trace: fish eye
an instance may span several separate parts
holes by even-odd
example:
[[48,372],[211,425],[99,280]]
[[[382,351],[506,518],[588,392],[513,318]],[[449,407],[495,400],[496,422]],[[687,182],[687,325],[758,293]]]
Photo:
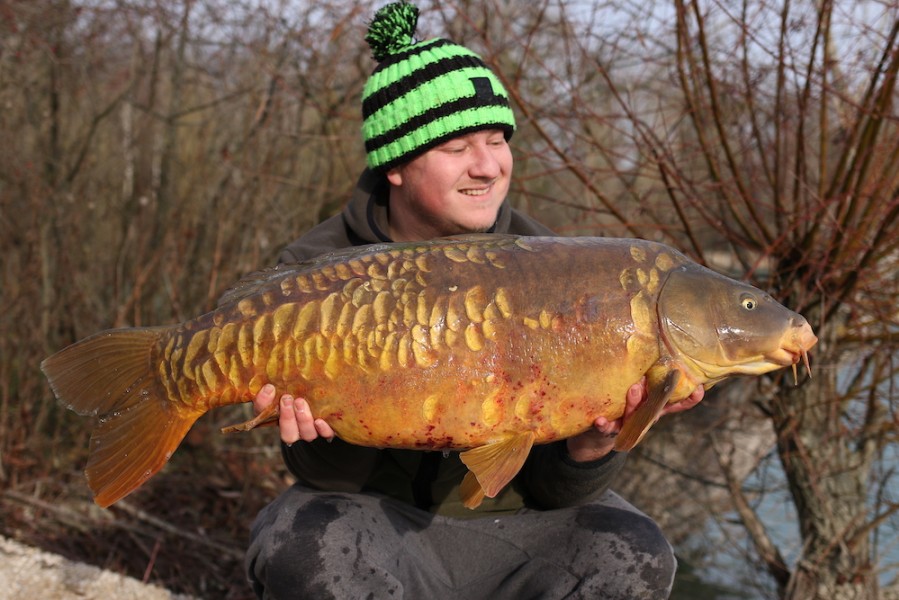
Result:
[[748,294],[744,294],[741,298],[741,303],[744,309],[751,311],[757,307],[758,303],[755,297]]

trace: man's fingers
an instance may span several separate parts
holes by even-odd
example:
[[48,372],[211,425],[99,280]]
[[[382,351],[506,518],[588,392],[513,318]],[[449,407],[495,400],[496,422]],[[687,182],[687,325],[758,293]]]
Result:
[[323,437],[330,440],[336,435],[323,419],[313,419],[309,405],[305,399],[286,394],[281,397],[279,423],[281,439],[285,444],[290,445],[300,441],[311,442],[319,437]]
[[703,399],[705,391],[704,387],[700,384],[691,394],[691,395],[676,403],[670,404],[664,409],[663,414],[670,414],[684,411],[694,407]]
[[606,417],[600,416],[595,419],[594,424],[595,429],[600,433],[607,436],[617,434],[620,428],[621,420],[609,421]]
[[276,391],[274,385],[270,384],[265,384],[256,395],[253,401],[254,410],[257,415],[260,412],[274,400]]
[[314,424],[316,430],[319,436],[324,438],[330,441],[335,437],[335,433],[331,427],[322,419],[315,419]]
[[646,379],[644,376],[639,382],[632,385],[628,390],[626,396],[626,402],[624,414],[625,418],[635,411],[642,401],[647,397],[646,383]]
[[694,405],[699,403],[703,399],[705,394],[705,390],[704,386],[700,385],[694,391],[689,398],[693,401]]
[[288,394],[284,394],[280,400],[280,406],[279,425],[281,440],[286,444],[290,445],[300,440],[300,435],[295,414],[294,405],[294,398]]
[[308,404],[304,398],[296,398],[294,402],[294,407],[295,419],[300,439],[307,442],[311,442],[318,437],[318,433],[315,427],[314,422]]

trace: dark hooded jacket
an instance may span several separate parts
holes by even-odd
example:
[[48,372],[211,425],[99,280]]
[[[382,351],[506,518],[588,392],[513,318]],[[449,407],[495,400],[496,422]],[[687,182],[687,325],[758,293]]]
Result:
[[[311,443],[282,444],[282,452],[287,466],[301,484],[317,489],[347,492],[375,492],[387,495],[439,514],[462,517],[473,517],[513,512],[522,508],[551,509],[584,503],[596,498],[604,492],[624,462],[625,455],[614,452],[595,462],[579,464],[568,457],[565,441],[534,447],[519,475],[495,498],[486,498],[479,508],[473,511],[463,508],[457,490],[467,470],[456,453],[428,452],[369,448],[351,445],[336,439],[332,442],[319,439]],[[282,263],[302,262],[331,251],[352,246],[391,241],[387,235],[389,214],[388,185],[385,178],[367,171],[362,174],[350,201],[341,213],[323,222],[287,246],[279,256]],[[554,235],[551,230],[511,207],[506,200],[501,207],[491,232],[527,235]]]

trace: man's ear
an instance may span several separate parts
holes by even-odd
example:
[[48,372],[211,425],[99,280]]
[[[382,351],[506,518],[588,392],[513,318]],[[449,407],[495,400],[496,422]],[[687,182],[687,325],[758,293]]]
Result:
[[387,179],[390,184],[397,187],[402,185],[403,179],[401,167],[395,167],[387,171],[386,176]]

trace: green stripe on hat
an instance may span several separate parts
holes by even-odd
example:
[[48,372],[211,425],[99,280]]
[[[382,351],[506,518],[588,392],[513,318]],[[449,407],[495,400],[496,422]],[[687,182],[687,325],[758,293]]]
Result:
[[509,106],[505,105],[481,105],[455,111],[440,117],[425,121],[421,126],[413,128],[396,137],[384,138],[385,142],[370,149],[366,146],[369,169],[386,171],[444,142],[459,136],[485,129],[502,129],[508,139],[514,129],[514,117]]

